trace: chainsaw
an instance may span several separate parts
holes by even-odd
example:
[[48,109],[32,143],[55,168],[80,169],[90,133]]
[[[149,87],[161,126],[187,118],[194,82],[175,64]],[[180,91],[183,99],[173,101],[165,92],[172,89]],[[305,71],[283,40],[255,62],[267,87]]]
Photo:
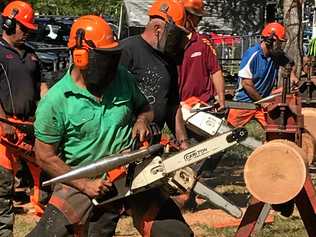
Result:
[[33,123],[31,122],[18,122],[8,119],[0,117],[0,122],[7,124],[13,127],[17,130],[17,137],[16,141],[12,141],[3,137],[0,137],[0,143],[4,146],[13,154],[17,157],[24,160],[32,176],[33,182],[33,192],[30,196],[30,200],[35,210],[36,215],[41,216],[44,211],[44,207],[41,201],[41,192],[40,181],[42,173],[41,168],[37,164],[35,158],[35,153],[33,149],[35,139]]
[[[185,121],[185,125],[188,129],[202,137],[206,139],[215,135],[221,134],[232,130],[233,128],[227,124],[224,118],[226,110],[220,111],[216,111],[216,104],[209,104],[202,102],[199,98],[195,97],[191,97],[185,101],[181,102],[181,110]],[[225,101],[225,109],[234,109],[255,110],[263,104],[268,102],[277,97],[281,95],[281,93],[276,93],[253,103],[247,102]],[[254,149],[262,145],[262,142],[257,140],[252,137],[248,137],[239,144],[241,144],[251,149]]]
[[[197,181],[195,172],[189,167],[193,164],[206,159],[215,154],[233,146],[247,137],[247,131],[243,128],[237,128],[217,136],[215,136],[197,145],[191,147],[186,150],[170,156],[166,158],[162,156],[160,151],[163,145],[156,144],[145,149],[130,152],[126,154],[113,155],[102,159],[97,162],[84,167],[76,168],[65,174],[54,178],[43,183],[44,186],[62,182],[68,182],[72,180],[87,177],[95,177],[108,171],[108,179],[113,182],[112,189],[105,195],[92,200],[94,205],[103,205],[155,187],[160,187],[171,195],[191,191],[196,192],[235,217],[240,218],[242,214],[241,210],[214,191],[198,181]],[[124,167],[129,164],[127,169]]]
[[29,122],[16,122],[6,118],[0,117],[0,122],[7,124],[14,127],[15,129],[19,130],[19,134],[16,142],[13,142],[5,138],[1,137],[0,138],[0,143],[6,147],[13,153],[17,155],[22,158],[28,162],[35,164],[35,157],[33,149],[33,145],[35,140],[33,123]]

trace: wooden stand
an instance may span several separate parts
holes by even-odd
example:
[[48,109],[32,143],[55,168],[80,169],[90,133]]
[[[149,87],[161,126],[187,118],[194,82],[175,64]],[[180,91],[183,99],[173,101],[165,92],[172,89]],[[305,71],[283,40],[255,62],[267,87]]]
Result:
[[[311,179],[309,175],[308,175],[303,188],[297,196],[293,200],[299,212],[307,232],[310,237],[316,237],[316,229],[315,225],[316,221],[316,193]],[[249,207],[248,207],[242,220],[234,237],[242,237],[251,236],[259,230],[254,229],[258,223],[264,223],[264,219],[268,216],[265,214],[263,219],[260,219],[260,214],[264,211],[265,203],[259,201],[252,196]]]
[[[267,108],[268,112],[267,126],[265,128],[266,138],[267,142],[276,139],[286,139],[295,143],[300,147],[302,146],[302,135],[304,128],[303,117],[301,111],[301,98],[295,94],[288,94],[286,90],[283,90],[282,96],[275,98],[271,105]],[[306,180],[303,187],[299,193],[290,201],[290,204],[285,204],[277,205],[280,207],[288,205],[295,204],[299,212],[308,234],[311,237],[316,237],[316,194],[308,169],[307,170]],[[249,205],[235,235],[237,237],[243,237],[250,236],[258,232],[258,226],[261,228],[267,215],[267,204],[256,199],[257,198],[252,197]],[[287,88],[289,77],[284,78],[284,88]]]

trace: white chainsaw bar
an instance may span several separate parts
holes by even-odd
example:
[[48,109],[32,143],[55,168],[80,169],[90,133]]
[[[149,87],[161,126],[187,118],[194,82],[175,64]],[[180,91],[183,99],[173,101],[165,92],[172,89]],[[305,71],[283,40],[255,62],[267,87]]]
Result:
[[193,191],[212,203],[212,204],[228,213],[229,214],[237,218],[241,218],[243,214],[241,209],[236,206],[226,199],[221,195],[215,191],[211,189],[202,183],[198,181],[195,185],[193,189]]
[[209,189],[209,193],[205,190],[208,188],[204,185],[202,190],[201,185],[196,186],[196,176],[194,171],[188,167],[195,163],[211,157],[211,156],[228,148],[233,146],[247,137],[247,131],[244,129],[235,129],[207,140],[186,150],[164,159],[159,156],[157,156],[152,159],[147,159],[136,166],[133,180],[131,186],[126,185],[126,176],[124,176],[115,181],[113,187],[115,188],[112,197],[106,196],[93,200],[94,205],[102,205],[155,187],[163,186],[164,190],[168,190],[171,194],[176,191],[186,192],[191,190],[196,191],[211,202],[217,206],[219,206],[227,212],[236,217],[240,217],[240,210],[218,194],[216,196],[215,200],[210,200],[209,197],[215,198],[214,190]]

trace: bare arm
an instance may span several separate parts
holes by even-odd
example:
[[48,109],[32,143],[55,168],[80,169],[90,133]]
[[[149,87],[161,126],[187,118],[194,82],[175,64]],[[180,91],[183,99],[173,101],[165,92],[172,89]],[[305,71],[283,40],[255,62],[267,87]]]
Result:
[[291,84],[296,85],[299,81],[298,77],[296,75],[297,69],[296,71],[296,67],[294,64],[291,69],[290,78]]
[[154,118],[154,113],[150,105],[146,105],[138,114],[137,116],[137,120],[144,120],[148,122],[148,124],[152,122]]
[[41,82],[40,87],[40,97],[44,97],[42,96],[46,95],[46,94],[48,90],[48,86],[46,82]]
[[251,98],[252,99],[255,101],[257,101],[261,99],[262,98],[258,91],[256,89],[253,83],[252,79],[242,79],[242,83],[241,81],[243,87],[247,93]]
[[221,107],[223,108],[225,104],[225,85],[223,75],[221,70],[220,70],[216,72],[212,75],[212,77],[215,88],[216,91],[218,96],[218,101]]
[[150,134],[149,125],[153,120],[154,119],[154,115],[153,111],[150,106],[151,105],[145,105],[142,110],[138,113],[134,126],[133,125],[132,135],[133,139],[136,135],[139,135],[139,138],[142,143]]
[[[36,139],[35,144],[35,149],[36,161],[40,167],[50,174],[53,177],[55,177],[66,173],[70,171],[71,169],[67,164],[58,157],[57,152],[58,144],[47,144]],[[83,190],[84,184],[85,183],[80,180],[76,180],[66,183],[80,190]]]
[[0,102],[0,117],[6,118],[6,115]]
[[[8,140],[12,142],[16,142],[17,140],[16,132],[14,127],[9,125],[5,123],[0,122],[0,135],[8,139]],[[5,118],[7,118],[7,115],[6,115],[4,110],[0,102],[0,117]]]
[[181,106],[179,105],[176,112],[175,125],[175,131],[177,140],[180,142],[180,147],[181,149],[185,149],[189,147],[188,137],[187,134],[185,126],[185,123],[183,119],[181,108]]
[[[48,172],[51,176],[55,177],[66,173],[71,170],[71,167],[69,166],[63,161],[58,157],[57,152],[58,144],[47,144],[36,139],[35,144],[35,149],[36,161],[41,168]],[[85,193],[91,197],[95,197],[103,193],[109,189],[106,187],[111,185],[108,181],[100,179],[92,180],[86,178],[82,178],[84,179],[79,179],[71,181],[65,182],[67,184]]]

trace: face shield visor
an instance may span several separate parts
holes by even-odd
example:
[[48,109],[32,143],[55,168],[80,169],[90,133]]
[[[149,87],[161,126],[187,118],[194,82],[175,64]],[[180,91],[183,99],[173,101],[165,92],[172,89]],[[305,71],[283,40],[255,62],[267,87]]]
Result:
[[116,77],[117,68],[119,63],[121,54],[121,50],[107,50],[95,48],[96,49],[89,49],[88,64],[87,68],[81,71],[87,85],[88,90],[90,89],[96,91],[104,90]]
[[174,60],[175,63],[180,64],[182,61],[184,53],[185,46],[188,40],[187,36],[188,32],[182,28],[178,27],[172,20],[168,22],[167,22],[163,33],[161,39],[158,40],[158,50],[164,54],[168,57]]
[[271,33],[273,34],[269,37],[265,39],[266,44],[269,51],[269,56],[273,57],[271,58],[276,58],[276,59],[284,55],[283,46],[283,44],[287,41],[283,41],[279,40],[277,36],[273,33]]

